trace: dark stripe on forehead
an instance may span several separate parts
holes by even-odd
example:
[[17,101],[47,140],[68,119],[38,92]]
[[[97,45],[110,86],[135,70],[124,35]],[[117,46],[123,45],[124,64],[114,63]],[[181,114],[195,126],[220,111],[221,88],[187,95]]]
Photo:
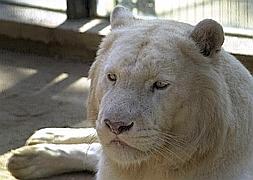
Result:
[[148,27],[145,32],[144,31],[142,36],[144,37],[137,46],[136,49],[137,49],[136,58],[135,56],[134,60],[136,63],[140,58],[141,55],[143,55],[143,52],[146,47],[151,43],[149,42],[153,40],[151,38],[153,33],[157,27],[158,26],[154,25],[149,27]]

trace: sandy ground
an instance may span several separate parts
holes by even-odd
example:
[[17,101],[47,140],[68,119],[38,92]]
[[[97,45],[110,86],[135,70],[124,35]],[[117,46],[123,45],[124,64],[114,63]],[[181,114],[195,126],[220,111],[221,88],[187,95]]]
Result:
[[[87,78],[90,63],[84,63],[77,60],[59,59],[19,53],[10,52],[5,50],[0,50],[0,154],[4,154],[0,158],[0,180],[5,179],[13,179],[5,168],[5,164],[8,158],[9,154],[5,154],[8,151],[24,145],[26,139],[36,130],[45,127],[86,127],[92,125],[84,119],[86,119],[86,101],[89,85]],[[54,177],[53,179],[71,179],[75,180],[80,179],[91,179],[92,176],[82,173]]]

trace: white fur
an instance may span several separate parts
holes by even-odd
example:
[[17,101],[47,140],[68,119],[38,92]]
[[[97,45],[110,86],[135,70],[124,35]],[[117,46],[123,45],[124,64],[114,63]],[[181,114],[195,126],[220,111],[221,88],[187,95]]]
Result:
[[[80,144],[84,138],[75,133],[81,129],[67,129],[69,130],[68,134],[63,128],[48,128],[38,131],[35,133],[36,137],[35,141],[33,141],[32,137],[35,137],[34,135],[28,140],[35,145],[24,146],[18,149],[12,151],[12,156],[8,163],[8,167],[12,174],[19,178],[24,179],[34,179],[42,177],[46,177],[63,173],[67,172],[80,171],[86,170],[96,172],[99,159],[101,151],[101,145],[98,143],[92,143],[90,140],[90,144]],[[61,144],[49,144],[53,141],[49,138],[51,138],[53,133],[55,136],[62,135],[66,133],[64,140]],[[91,128],[87,128],[82,130],[81,134],[90,135],[90,136],[95,135]],[[74,137],[76,138],[80,137],[80,143],[76,144],[72,144],[72,139],[73,135],[72,132],[78,136]],[[38,139],[44,139],[42,144],[34,144]],[[44,132],[47,131],[53,132],[48,137]],[[66,138],[69,138],[71,141],[66,142]],[[87,136],[87,140],[91,139]],[[47,143],[45,139],[49,140]],[[55,130],[55,132],[51,131]]]
[[35,132],[26,142],[27,145],[40,144],[44,143],[59,144],[79,144],[86,143],[90,144],[91,143],[98,142],[97,137],[96,130],[93,128],[85,128],[85,130],[82,128],[45,128]]
[[[102,42],[97,58],[90,70],[91,85],[88,102],[88,119],[96,122],[97,135],[102,146],[101,156],[95,156],[93,162],[99,159],[97,180],[152,180],[156,179],[165,180],[236,180],[251,179],[252,170],[251,165],[253,150],[253,78],[243,65],[234,57],[226,52],[221,48],[224,38],[222,27],[213,20],[204,20],[195,27],[190,25],[173,21],[157,20],[136,20],[125,8],[117,7],[113,12],[111,17],[112,31]],[[52,141],[48,133],[43,132],[34,136],[28,142],[44,142],[67,143],[71,138],[53,130],[53,137],[59,133],[62,137]],[[118,135],[112,133],[105,123],[104,119],[109,119],[113,122],[135,123],[132,128]],[[66,153],[68,158],[74,158],[88,155],[83,150],[74,145],[68,145],[71,149]],[[46,153],[46,161],[42,168],[51,167],[50,159],[56,157],[46,149],[38,152],[36,144],[33,151],[39,157]],[[15,176],[24,177],[11,168],[18,162],[18,156],[14,153],[13,160],[8,165]],[[89,167],[89,163],[81,167],[79,157],[77,161],[68,161],[68,164],[83,170]],[[169,83],[166,89],[154,89],[153,84],[158,81]],[[59,171],[41,173],[43,177],[61,172],[67,171],[65,166]],[[65,145],[54,145],[55,152],[65,151]],[[117,75],[117,82],[112,82],[107,77],[109,73]],[[60,153],[60,159],[67,162],[64,157],[64,153]],[[19,154],[34,154],[21,150]],[[95,152],[100,152],[100,147],[95,146]],[[116,137],[121,143],[114,143]],[[40,172],[41,167],[34,168]],[[93,164],[90,169],[96,170]],[[77,132],[76,137],[81,138]],[[74,153],[70,152],[73,147]],[[25,161],[24,166],[29,163]]]
[[[232,56],[227,53],[221,48],[224,38],[222,27],[216,22],[212,20],[204,20],[195,27],[179,22],[160,20],[137,20],[130,16],[124,8],[119,7],[113,12],[111,21],[114,25],[111,33],[104,40],[101,45],[96,62],[92,66],[90,76],[92,80],[90,98],[92,105],[89,109],[93,112],[88,118],[97,120],[97,131],[103,150],[97,176],[97,180],[128,180],[132,179],[145,180],[159,179],[164,180],[170,179],[177,180],[201,180],[205,179],[214,180],[219,179],[226,180],[246,178],[245,171],[249,166],[249,161],[252,156],[253,104],[253,79],[249,72]],[[109,119],[114,122],[135,123],[132,129],[117,136],[120,140],[129,145],[125,146],[112,143],[116,135],[109,131],[103,119]],[[157,81],[169,82],[170,86],[163,90],[151,90],[152,84]],[[117,75],[117,82],[110,82],[107,77],[109,73]]]

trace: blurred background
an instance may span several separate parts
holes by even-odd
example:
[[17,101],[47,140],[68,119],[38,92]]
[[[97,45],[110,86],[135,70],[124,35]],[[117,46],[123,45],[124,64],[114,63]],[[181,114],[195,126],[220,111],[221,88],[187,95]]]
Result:
[[222,23],[226,27],[231,27],[241,29],[253,29],[253,18],[251,18],[253,14],[253,0],[179,0],[175,1],[171,0],[120,0],[116,1],[108,0],[98,0],[96,13],[99,16],[105,17],[108,16],[112,9],[116,4],[121,4],[127,7],[132,10],[135,15],[156,17],[181,21],[190,23],[191,24],[195,24],[204,18],[211,18]]
[[[101,39],[110,31],[109,16],[113,8],[118,4],[128,7],[134,15],[146,19],[159,18],[176,20],[196,25],[201,19],[211,18],[222,24],[225,32],[225,42],[223,48],[234,55],[253,73],[253,0],[0,0],[0,154],[4,154],[10,150],[24,145],[25,141],[35,130],[45,127],[87,127],[93,124],[86,119],[86,101],[89,87],[88,72],[90,66],[94,60]],[[1,178],[1,156],[0,157],[0,180]],[[2,161],[3,168],[6,161]]]
[[[226,34],[229,38],[225,46],[229,52],[240,54],[253,54],[247,43],[245,38],[252,39],[253,31],[253,0],[170,0],[0,0],[0,19],[10,21],[54,29],[69,30],[85,34],[91,32],[100,35],[106,35],[110,30],[108,22],[109,16],[113,8],[118,4],[128,7],[132,11],[134,15],[145,19],[154,18],[170,19],[185,22],[194,25],[203,19],[208,18],[214,19],[223,25]],[[21,37],[16,33],[21,33],[22,38],[47,42],[55,42],[61,44],[83,45],[81,41],[85,38],[85,41],[94,41],[89,45],[86,46],[87,50],[96,50],[97,44],[101,40],[94,35],[94,40],[87,40],[84,35],[81,38],[77,35],[70,34],[71,38],[65,37],[61,34],[57,36],[53,33],[50,34],[46,32],[48,37],[44,37],[45,35],[37,29],[42,35],[34,37],[22,31],[22,26],[17,29],[2,25],[0,33],[10,36]],[[71,55],[84,56],[83,53],[78,54],[78,51],[70,53]],[[73,44],[73,35],[78,40]],[[241,37],[240,42],[234,37]],[[13,31],[7,33],[5,31]],[[35,32],[35,30],[30,30]]]

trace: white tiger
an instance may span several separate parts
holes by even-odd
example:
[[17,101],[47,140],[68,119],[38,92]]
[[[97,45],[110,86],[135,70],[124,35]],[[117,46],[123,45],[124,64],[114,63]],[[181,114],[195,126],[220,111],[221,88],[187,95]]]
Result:
[[96,180],[102,180],[170,180],[240,180],[250,178],[246,171],[249,169],[253,151],[253,79],[251,75],[236,58],[226,52],[222,48],[224,37],[223,28],[216,22],[209,19],[203,20],[194,27],[190,25],[174,21],[162,20],[144,20],[136,19],[125,7],[116,7],[111,16],[111,22],[112,32],[102,41],[97,57],[90,70],[91,85],[88,102],[88,119],[96,122],[96,129],[46,129],[36,132],[28,141],[28,145],[14,151],[8,165],[9,169],[15,176],[25,179],[43,177],[65,172],[86,170],[97,171]]

